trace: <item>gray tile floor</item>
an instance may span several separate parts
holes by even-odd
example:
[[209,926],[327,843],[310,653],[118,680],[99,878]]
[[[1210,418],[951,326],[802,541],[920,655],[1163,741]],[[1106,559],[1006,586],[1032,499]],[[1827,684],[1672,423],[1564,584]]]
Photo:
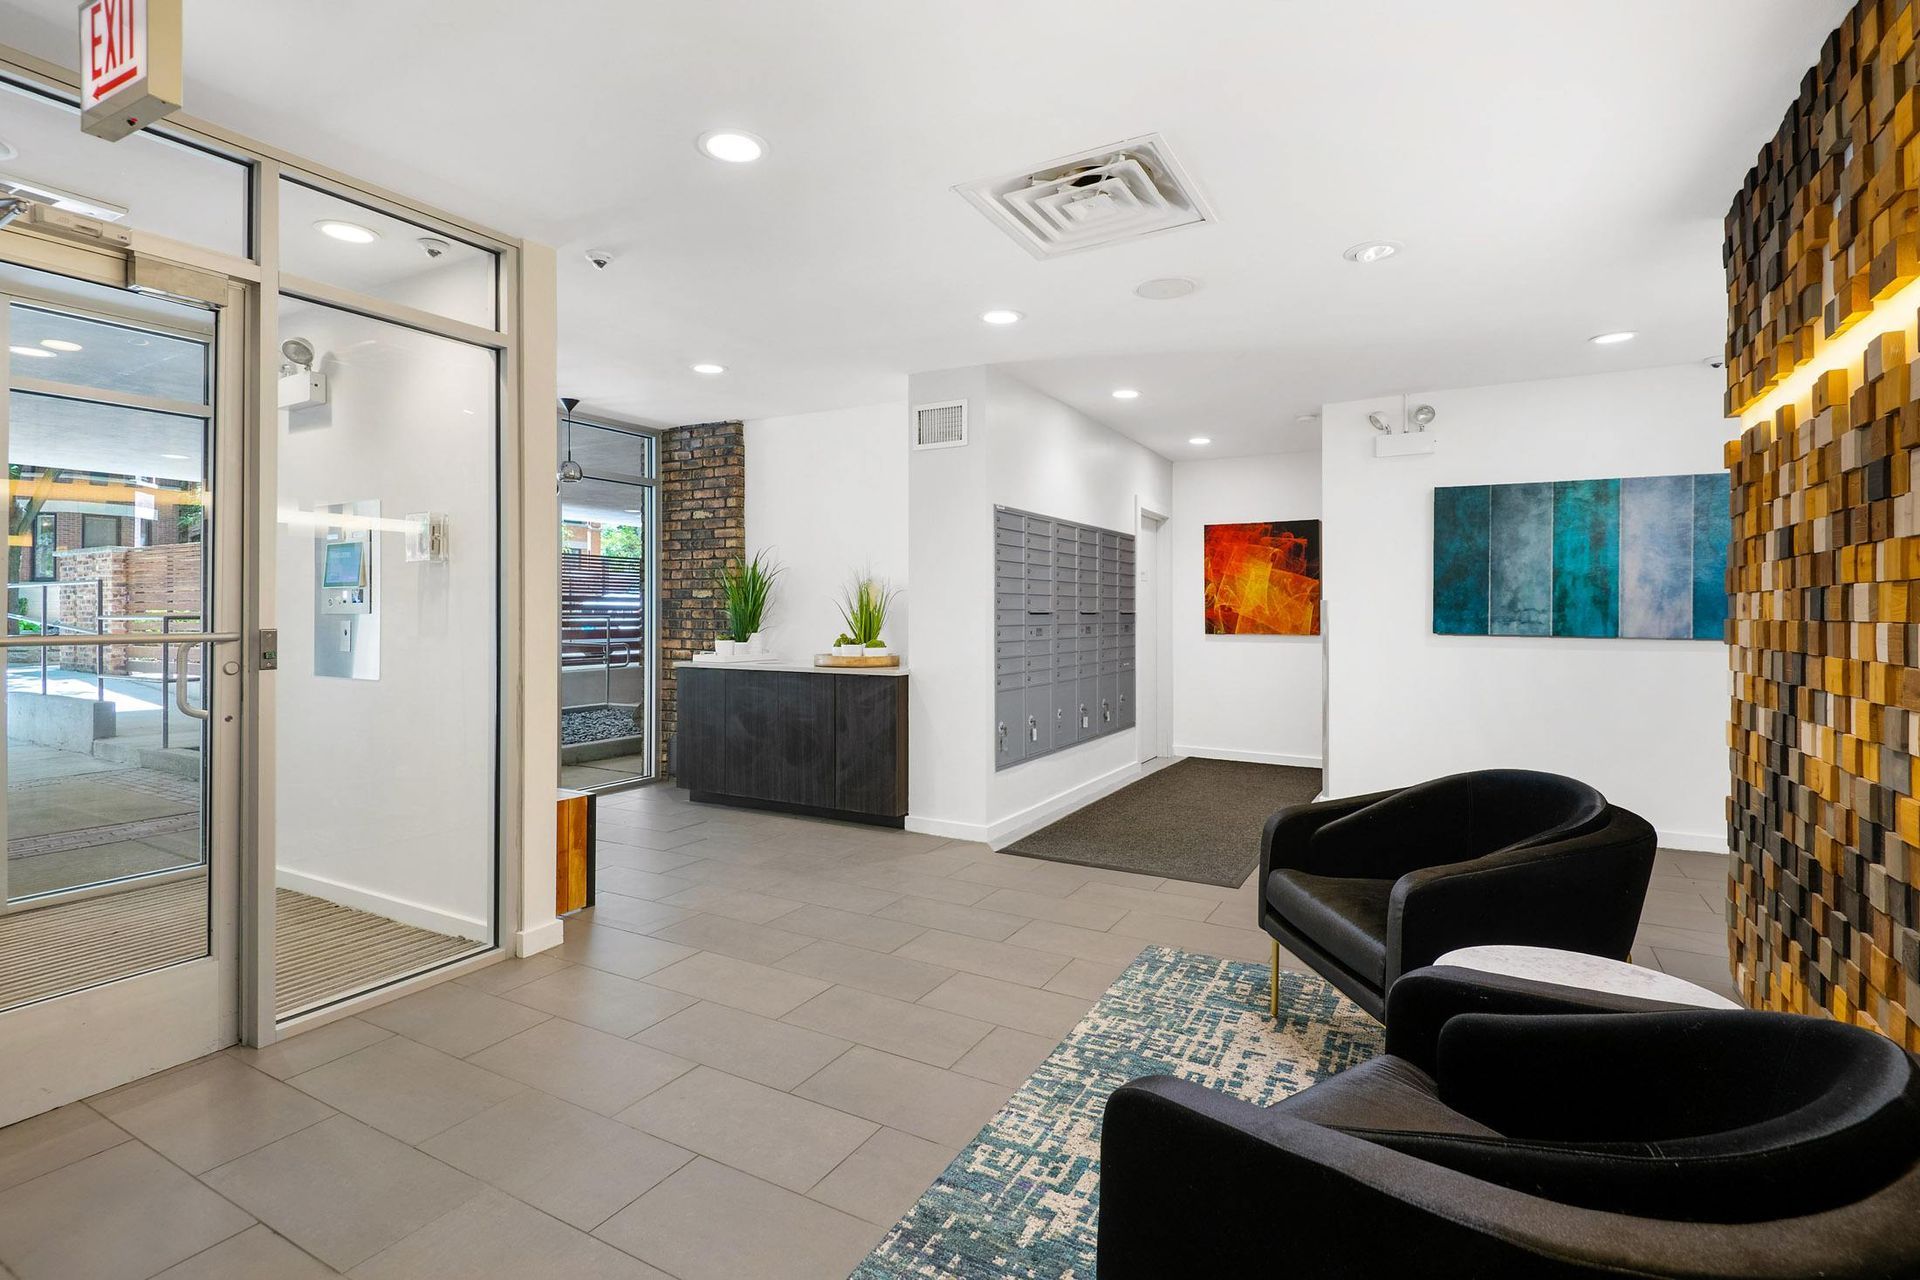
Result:
[[[938,838],[689,805],[681,792],[653,787],[602,801],[599,906],[570,924],[560,951],[496,966],[262,1051],[232,1050],[0,1131],[0,1274],[22,1280],[283,1280],[343,1273],[386,1280],[525,1276],[713,1280],[843,1277],[1149,941],[1264,961],[1269,942],[1251,926],[1253,894],[1029,860]],[[1719,908],[1724,859],[1662,852],[1637,958],[1719,990],[1727,985]]]

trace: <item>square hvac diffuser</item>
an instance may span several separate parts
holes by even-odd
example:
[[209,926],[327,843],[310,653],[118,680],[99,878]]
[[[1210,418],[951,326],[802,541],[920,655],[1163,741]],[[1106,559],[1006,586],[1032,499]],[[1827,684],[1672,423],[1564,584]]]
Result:
[[953,188],[1037,259],[1045,259],[1213,221],[1216,217],[1162,136],[1151,134],[1053,161],[1036,169],[961,185]]

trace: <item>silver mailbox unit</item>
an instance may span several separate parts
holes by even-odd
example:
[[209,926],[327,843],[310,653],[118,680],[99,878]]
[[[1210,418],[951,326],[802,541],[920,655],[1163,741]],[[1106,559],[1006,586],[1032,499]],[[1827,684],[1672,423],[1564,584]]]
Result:
[[1000,507],[994,509],[995,583],[995,768],[1003,768],[1135,725],[1136,566],[1134,536]]

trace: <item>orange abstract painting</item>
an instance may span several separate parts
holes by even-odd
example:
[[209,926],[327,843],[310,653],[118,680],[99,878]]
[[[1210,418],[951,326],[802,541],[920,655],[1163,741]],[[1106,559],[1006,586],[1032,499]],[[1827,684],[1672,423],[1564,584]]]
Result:
[[1319,635],[1320,629],[1321,573],[1320,520],[1212,525],[1204,526],[1204,582],[1205,632],[1216,635]]

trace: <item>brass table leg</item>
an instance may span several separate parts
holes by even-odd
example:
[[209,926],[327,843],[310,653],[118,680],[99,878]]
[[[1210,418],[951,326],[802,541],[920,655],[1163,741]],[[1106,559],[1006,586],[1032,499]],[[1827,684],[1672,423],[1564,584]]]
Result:
[[1279,987],[1280,947],[1276,938],[1272,943],[1272,962],[1270,982],[1270,1016],[1278,1021]]

